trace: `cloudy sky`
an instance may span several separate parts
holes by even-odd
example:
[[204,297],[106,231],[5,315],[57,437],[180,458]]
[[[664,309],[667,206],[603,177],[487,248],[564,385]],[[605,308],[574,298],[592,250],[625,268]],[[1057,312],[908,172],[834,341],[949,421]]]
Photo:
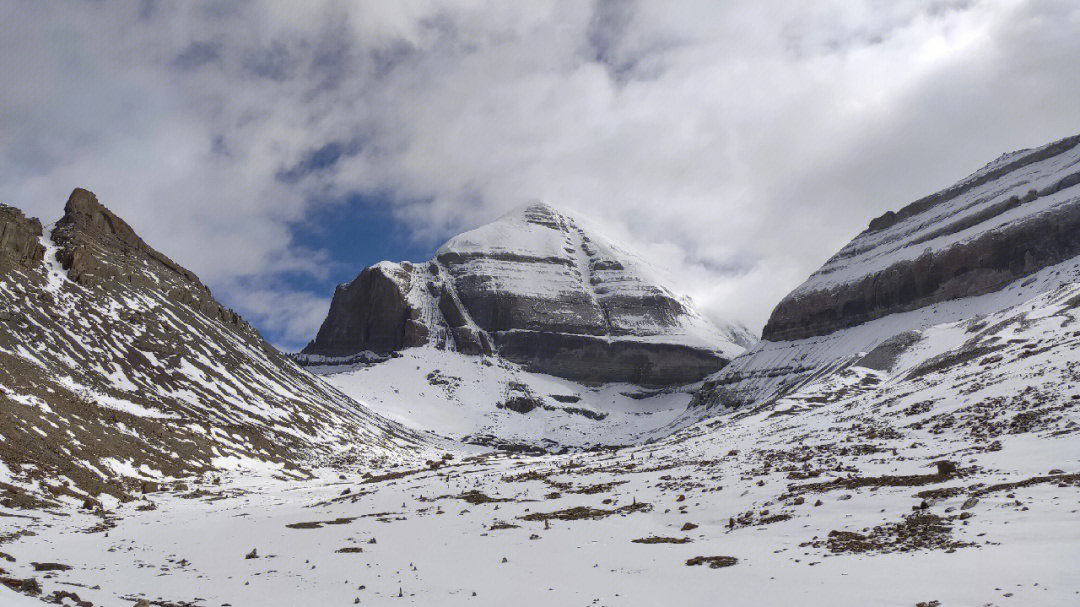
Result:
[[447,237],[537,198],[602,223],[608,234],[670,270],[674,286],[691,295],[708,315],[760,329],[775,303],[878,214],[948,185],[1005,152],[1080,133],[1080,3],[1071,0],[610,1],[419,1],[193,2],[115,1],[0,2],[0,199],[52,222],[73,186],[87,187],[131,223],[148,242],[198,273],[222,301],[242,312],[279,346],[298,347],[314,335],[334,286],[380,258],[423,260]]

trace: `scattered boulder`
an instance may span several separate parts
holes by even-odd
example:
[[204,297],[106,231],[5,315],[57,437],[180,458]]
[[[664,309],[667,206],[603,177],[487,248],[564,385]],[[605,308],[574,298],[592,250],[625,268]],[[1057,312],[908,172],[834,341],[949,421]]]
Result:
[[4,577],[0,577],[0,583],[11,589],[25,594],[36,595],[40,594],[41,590],[40,586],[35,578],[28,578],[24,579]]
[[32,562],[31,564],[35,572],[54,571],[62,571],[71,570],[70,566],[64,564],[51,562]]
[[946,460],[941,460],[934,463],[936,464],[939,477],[940,476],[947,476],[956,474],[957,470],[957,466],[954,462]]

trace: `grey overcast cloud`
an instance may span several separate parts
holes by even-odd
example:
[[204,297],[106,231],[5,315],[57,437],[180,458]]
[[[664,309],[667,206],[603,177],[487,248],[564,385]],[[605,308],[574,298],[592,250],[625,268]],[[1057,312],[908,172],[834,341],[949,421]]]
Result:
[[[336,253],[326,242],[361,238],[357,222],[384,221],[405,258],[536,198],[590,217],[615,238],[668,270],[673,285],[692,296],[708,315],[760,329],[775,303],[878,214],[948,185],[1002,154],[1080,132],[1080,5],[1072,0],[645,2],[620,1],[438,2],[28,2],[0,1],[0,200],[51,222],[72,188],[84,186],[131,223],[148,242],[199,274],[223,302],[238,309],[280,346],[297,347],[313,336],[327,309],[333,283],[375,261],[360,242],[356,259]],[[312,227],[312,221],[337,213],[351,221]]]

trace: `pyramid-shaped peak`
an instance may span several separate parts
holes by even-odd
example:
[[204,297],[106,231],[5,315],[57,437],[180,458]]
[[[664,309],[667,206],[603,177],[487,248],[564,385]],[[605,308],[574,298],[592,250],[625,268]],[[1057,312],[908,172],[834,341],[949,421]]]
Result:
[[522,214],[527,215],[556,215],[560,214],[560,211],[548,202],[541,200],[537,200],[526,204],[522,207]]
[[493,223],[497,224],[514,223],[530,223],[556,229],[562,229],[570,216],[546,201],[538,200],[520,205],[508,212]]
[[733,327],[717,327],[695,309],[689,299],[676,294],[664,284],[662,274],[644,260],[600,234],[588,219],[564,212],[539,199],[516,208],[496,220],[450,238],[427,264],[393,264],[364,270],[356,280],[336,292],[326,321],[305,353],[332,356],[348,356],[365,350],[384,351],[427,345],[474,354],[495,354],[531,370],[590,383],[621,382],[663,385],[694,382],[715,371],[742,352],[753,337]]

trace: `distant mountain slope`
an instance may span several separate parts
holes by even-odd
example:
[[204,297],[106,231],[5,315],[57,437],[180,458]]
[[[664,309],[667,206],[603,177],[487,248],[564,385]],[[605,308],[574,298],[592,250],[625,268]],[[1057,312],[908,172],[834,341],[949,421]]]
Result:
[[125,222],[100,204],[91,192],[75,189],[49,238],[37,219],[29,219],[16,209],[0,204],[0,494],[13,503],[34,501],[6,479],[36,486],[38,496],[100,497],[103,493],[119,498],[168,479],[211,471],[220,467],[253,460],[288,467],[351,448],[363,456],[392,456],[421,444],[417,434],[382,419],[299,367],[264,341],[243,319],[217,302],[196,276],[144,243]]
[[1080,249],[1080,135],[1036,149],[1007,154],[957,184],[871,221],[869,226],[777,306],[763,332],[763,339],[774,341],[805,338],[856,325],[894,313],[917,309],[934,303],[993,292],[1016,279],[1076,256]]
[[664,286],[647,264],[585,227],[585,223],[541,202],[519,209],[494,222],[451,239],[438,250],[434,260],[421,264],[383,262],[364,270],[352,283],[338,287],[328,316],[314,341],[303,352],[311,355],[344,356],[367,350],[383,353],[426,344],[470,354],[497,354],[532,371],[588,382],[627,382],[664,385],[693,382],[716,370],[756,340],[747,330],[736,326],[716,327],[695,310],[691,303]]
[[902,351],[920,340],[921,330],[942,324],[975,319],[1004,310],[1039,296],[1080,282],[1080,139],[1079,135],[1035,149],[1007,154],[951,187],[878,218],[776,307],[763,333],[763,340],[711,379],[696,398],[696,404],[707,409],[717,405],[736,407],[782,396],[857,362],[867,352]]

